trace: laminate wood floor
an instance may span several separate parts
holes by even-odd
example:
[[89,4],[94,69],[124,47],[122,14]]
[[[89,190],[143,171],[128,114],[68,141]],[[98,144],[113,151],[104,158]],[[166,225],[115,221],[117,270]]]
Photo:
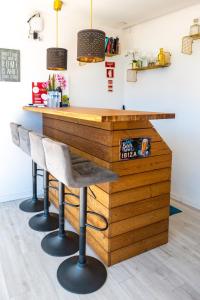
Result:
[[[178,203],[176,206],[185,212],[170,217],[170,238],[168,244],[123,262],[108,269],[108,279],[105,285],[98,291],[89,295],[80,296],[69,293],[62,288],[57,281],[56,276],[56,272],[59,265],[64,259],[51,257],[47,255],[41,250],[40,243],[42,238],[45,234],[32,231],[28,225],[28,221],[31,215],[22,212],[18,209],[19,201],[0,204],[0,300],[83,300],[158,300],[200,300],[200,211],[195,210]],[[88,254],[94,255],[93,251],[88,247]]]

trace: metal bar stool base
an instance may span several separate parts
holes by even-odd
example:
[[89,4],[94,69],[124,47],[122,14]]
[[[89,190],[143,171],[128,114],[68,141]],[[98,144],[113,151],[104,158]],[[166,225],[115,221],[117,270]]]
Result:
[[44,207],[44,199],[31,199],[33,198],[25,200],[26,201],[21,202],[19,206],[20,210],[21,210],[28,213],[40,212],[43,211]]
[[29,225],[33,230],[42,232],[46,232],[55,230],[59,227],[59,223],[58,214],[53,213],[49,213],[47,216],[43,213],[33,216],[29,221]]
[[93,257],[85,256],[87,261],[85,265],[81,266],[78,262],[79,258],[78,256],[73,256],[63,262],[59,267],[57,273],[57,277],[59,282],[63,288],[73,293],[80,294],[88,294],[94,292],[103,286],[107,278],[107,272],[105,267],[100,261]]
[[79,236],[75,232],[69,231],[65,231],[65,234],[62,236],[60,236],[58,231],[51,233],[44,237],[41,243],[42,248],[47,254],[58,257],[68,256],[73,254],[77,252],[79,249]]

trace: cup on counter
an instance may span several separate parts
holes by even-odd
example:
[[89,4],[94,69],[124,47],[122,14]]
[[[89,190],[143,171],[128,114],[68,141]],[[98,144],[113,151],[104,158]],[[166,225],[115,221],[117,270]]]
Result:
[[51,108],[55,108],[59,107],[59,100],[60,96],[58,91],[49,91],[47,95],[48,96],[47,101],[47,106]]

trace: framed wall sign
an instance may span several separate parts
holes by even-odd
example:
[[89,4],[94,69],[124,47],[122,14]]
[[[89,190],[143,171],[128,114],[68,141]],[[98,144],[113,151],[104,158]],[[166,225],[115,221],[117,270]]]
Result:
[[115,68],[115,62],[105,62],[105,67],[108,68]]
[[7,49],[0,48],[0,81],[15,82],[19,82],[20,80],[20,52],[19,50]]
[[114,78],[114,69],[107,69],[107,78]]
[[126,139],[122,139],[120,143],[120,160],[128,160],[140,158],[144,158],[150,156],[151,152],[151,139],[149,138],[128,138]]

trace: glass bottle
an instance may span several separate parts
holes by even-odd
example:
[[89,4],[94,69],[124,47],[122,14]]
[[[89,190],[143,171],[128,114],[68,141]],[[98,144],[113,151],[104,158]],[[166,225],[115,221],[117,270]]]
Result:
[[200,32],[200,28],[199,19],[194,19],[193,21],[193,25],[191,25],[190,29],[190,33],[191,37],[193,35],[199,34]]
[[160,51],[158,55],[158,64],[162,66],[165,65],[165,58],[164,49],[162,48],[160,48]]

